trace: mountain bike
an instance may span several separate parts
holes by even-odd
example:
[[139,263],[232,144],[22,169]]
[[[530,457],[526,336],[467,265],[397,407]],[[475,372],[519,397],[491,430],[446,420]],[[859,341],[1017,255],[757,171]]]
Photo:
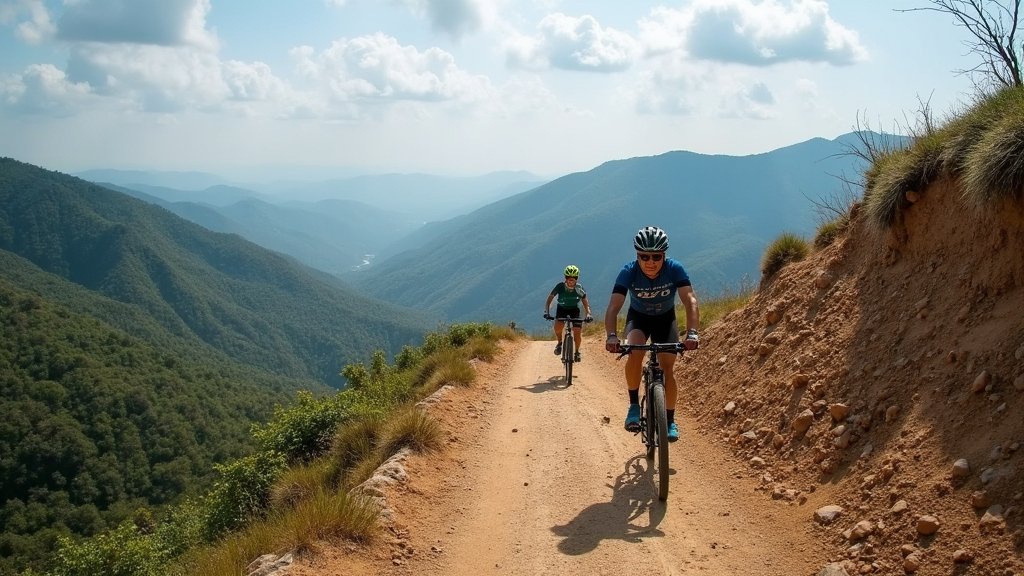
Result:
[[575,349],[575,341],[572,330],[576,327],[582,327],[583,323],[592,321],[592,319],[586,319],[566,317],[547,317],[551,321],[562,321],[564,325],[562,344],[562,349],[561,360],[565,368],[565,380],[567,386],[572,384],[572,378]]
[[647,458],[653,462],[656,451],[658,456],[656,464],[658,483],[658,499],[664,502],[668,497],[669,477],[668,424],[663,370],[658,363],[658,353],[673,352],[681,352],[685,350],[683,343],[650,343],[652,344],[634,345],[620,344],[620,359],[635,350],[648,351],[648,357],[643,369],[642,377],[643,389],[641,400],[641,411],[639,435],[646,448]]

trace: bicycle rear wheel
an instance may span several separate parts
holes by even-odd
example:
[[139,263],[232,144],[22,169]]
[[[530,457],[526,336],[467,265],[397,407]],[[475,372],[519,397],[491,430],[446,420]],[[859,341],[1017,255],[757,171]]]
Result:
[[570,333],[564,336],[563,345],[563,355],[562,360],[565,366],[565,379],[567,385],[571,385],[574,359],[574,340],[572,334]]
[[665,390],[662,382],[656,382],[651,388],[650,416],[651,420],[651,434],[653,441],[648,447],[649,458],[654,455],[650,452],[656,447],[657,455],[658,495],[659,500],[663,501],[667,500],[669,485],[669,476],[668,429],[665,394]]

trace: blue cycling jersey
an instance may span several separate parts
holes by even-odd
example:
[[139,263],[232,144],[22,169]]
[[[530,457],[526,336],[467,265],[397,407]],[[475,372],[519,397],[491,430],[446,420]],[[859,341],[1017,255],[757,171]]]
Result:
[[691,282],[682,264],[671,258],[666,258],[664,264],[656,277],[652,279],[645,275],[636,259],[627,263],[619,273],[615,282],[613,293],[628,294],[630,295],[630,308],[640,313],[650,315],[659,315],[675,310],[674,300],[678,288],[691,286]]

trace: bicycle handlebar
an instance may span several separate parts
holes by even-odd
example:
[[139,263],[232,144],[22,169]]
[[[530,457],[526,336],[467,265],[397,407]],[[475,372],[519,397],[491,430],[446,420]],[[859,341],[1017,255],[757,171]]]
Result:
[[548,317],[547,320],[550,321],[567,321],[571,322],[575,324],[580,324],[593,321],[593,318],[589,319],[583,318],[561,317]]
[[627,355],[632,351],[636,350],[651,351],[658,353],[667,352],[683,352],[686,350],[683,343],[677,342],[675,343],[655,343],[635,345],[623,344],[619,344],[619,358]]

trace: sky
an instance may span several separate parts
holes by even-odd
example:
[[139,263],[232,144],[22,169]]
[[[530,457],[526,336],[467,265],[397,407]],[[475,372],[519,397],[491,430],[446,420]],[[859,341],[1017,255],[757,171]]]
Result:
[[915,122],[924,102],[937,119],[963,108],[975,92],[970,78],[959,72],[979,63],[966,47],[967,33],[948,15],[930,11],[900,11],[930,6],[926,0],[345,0],[0,0],[0,155],[67,173],[97,168],[210,172],[237,179],[392,173],[474,176],[496,171],[523,170],[548,178],[588,170],[608,161],[685,150],[707,154],[745,155],[763,153],[817,137],[832,138],[859,128],[900,132]]

